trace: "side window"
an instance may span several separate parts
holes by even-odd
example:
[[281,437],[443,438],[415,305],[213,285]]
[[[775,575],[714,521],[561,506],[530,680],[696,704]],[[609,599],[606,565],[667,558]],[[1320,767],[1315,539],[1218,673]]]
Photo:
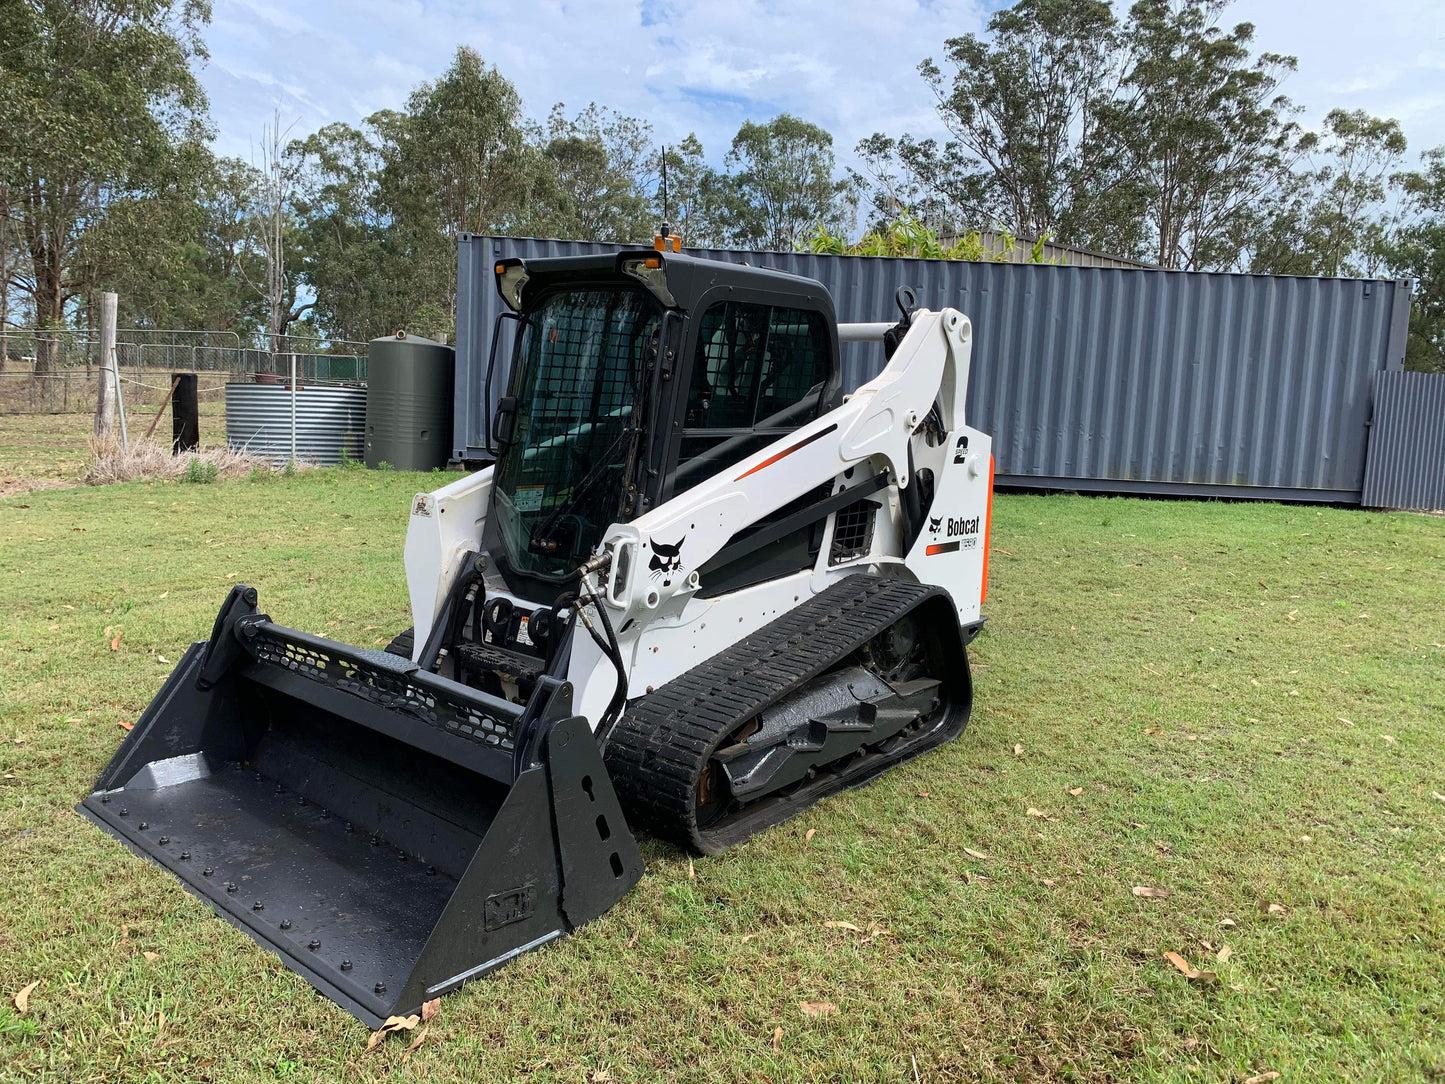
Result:
[[701,321],[684,427],[689,429],[753,428],[751,398],[767,347],[770,307],[723,302],[714,305],[705,312]]
[[680,493],[815,417],[829,365],[829,338],[823,315],[811,311],[735,302],[718,302],[702,315],[685,413],[682,443],[673,492]]
[[[766,360],[757,392],[754,424],[759,427],[777,423],[791,429],[816,416],[816,407],[828,369],[828,337],[820,314],[801,310],[774,308],[770,317]],[[806,403],[811,407],[801,418],[795,408]]]

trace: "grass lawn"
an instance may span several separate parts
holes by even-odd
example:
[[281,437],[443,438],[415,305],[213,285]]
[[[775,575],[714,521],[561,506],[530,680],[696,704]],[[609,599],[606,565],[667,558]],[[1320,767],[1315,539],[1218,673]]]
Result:
[[[89,463],[86,438],[90,435],[92,420],[89,416],[74,414],[0,415],[0,497],[30,490],[76,485]],[[139,420],[128,414],[128,425]]]
[[[189,641],[204,637],[231,582],[255,583],[264,609],[286,624],[370,647],[408,624],[400,554],[408,499],[429,477],[333,470],[259,481],[39,491],[0,499],[0,1078],[33,1081],[505,1080],[578,1081],[1239,1081],[1271,1070],[1287,1081],[1419,1081],[1445,1072],[1445,518],[1306,507],[1007,495],[995,503],[988,628],[972,650],[977,675],[974,719],[960,740],[716,859],[694,859],[644,840],[647,875],[622,905],[582,931],[446,998],[424,1044],[405,1063],[400,1039],[367,1054],[365,1029],[153,867],[72,812]],[[1161,956],[1171,950],[1218,981],[1190,980]],[[837,1013],[806,1018],[802,1001],[831,1001]],[[23,1016],[10,1000],[38,979]],[[1168,889],[1168,898],[1138,898],[1133,886]]]

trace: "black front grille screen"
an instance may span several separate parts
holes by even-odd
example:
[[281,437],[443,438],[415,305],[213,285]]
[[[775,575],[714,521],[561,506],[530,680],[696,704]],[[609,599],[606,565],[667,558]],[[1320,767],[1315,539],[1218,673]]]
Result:
[[406,674],[344,652],[319,648],[296,642],[270,629],[257,628],[255,636],[247,639],[256,659],[300,674],[316,682],[347,692],[382,707],[399,711],[480,744],[503,750],[513,749],[512,720],[498,718],[475,704],[411,681]]

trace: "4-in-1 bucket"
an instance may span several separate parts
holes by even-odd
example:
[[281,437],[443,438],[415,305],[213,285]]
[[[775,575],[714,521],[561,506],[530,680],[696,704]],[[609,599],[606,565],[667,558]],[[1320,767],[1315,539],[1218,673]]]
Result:
[[636,883],[643,867],[586,720],[572,712],[570,684],[544,675],[524,707],[419,669],[405,658],[348,646],[276,625],[257,611],[255,589],[237,585],[221,610],[209,642],[193,644],[79,807],[95,824],[166,869],[327,996],[373,1027],[569,931],[606,911]]

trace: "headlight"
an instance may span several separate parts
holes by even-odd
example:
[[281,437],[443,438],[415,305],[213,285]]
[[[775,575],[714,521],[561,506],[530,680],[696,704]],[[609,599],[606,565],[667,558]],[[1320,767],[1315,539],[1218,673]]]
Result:
[[629,581],[632,553],[635,545],[630,541],[618,540],[613,547],[612,569],[607,588],[607,596],[614,605],[623,605]]
[[621,263],[621,271],[638,279],[668,308],[676,308],[675,299],[668,289],[664,264],[660,255],[625,259]]
[[497,262],[495,269],[499,291],[506,302],[514,311],[521,311],[521,299],[522,291],[529,277],[524,265],[519,262],[510,264]]

